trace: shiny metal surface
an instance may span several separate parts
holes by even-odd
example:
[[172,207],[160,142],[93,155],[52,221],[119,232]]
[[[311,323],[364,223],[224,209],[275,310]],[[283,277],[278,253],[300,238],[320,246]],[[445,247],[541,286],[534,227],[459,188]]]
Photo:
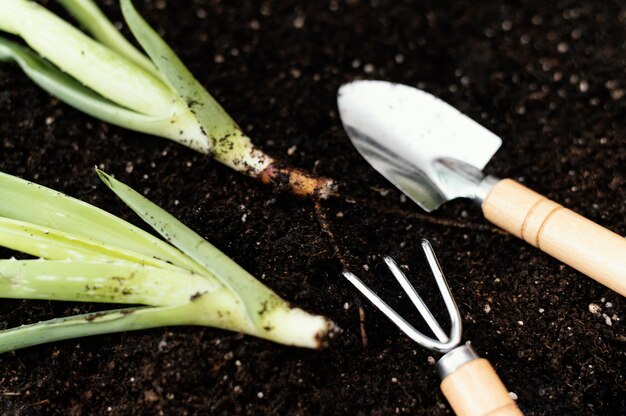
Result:
[[478,354],[474,351],[469,342],[465,343],[467,344],[458,347],[450,351],[446,354],[437,362],[436,367],[437,372],[441,380],[445,379],[449,375],[451,374],[464,364],[479,358]]
[[412,87],[381,81],[357,81],[341,86],[338,95],[338,106],[343,125],[354,146],[369,163],[386,178],[427,211],[432,211],[448,200],[464,197],[480,200],[488,191],[487,186],[493,183],[495,178],[485,176],[481,171],[501,145],[501,139],[451,106],[428,93]]
[[445,353],[456,348],[460,343],[462,332],[461,316],[431,245],[428,240],[422,239],[422,247],[434,276],[450,317],[451,325],[450,334],[446,335],[422,299],[417,293],[404,274],[393,260],[389,256],[385,258],[386,263],[417,309],[437,338],[433,339],[418,331],[369,288],[353,273],[345,271],[341,274],[347,279],[395,324],[412,339],[419,344],[432,350]]

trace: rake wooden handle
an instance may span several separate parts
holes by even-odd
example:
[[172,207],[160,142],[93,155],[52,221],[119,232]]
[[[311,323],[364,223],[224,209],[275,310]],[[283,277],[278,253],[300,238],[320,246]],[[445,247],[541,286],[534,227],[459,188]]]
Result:
[[491,365],[486,359],[480,358],[465,363],[444,379],[440,386],[442,391],[457,416],[519,416],[523,413],[517,408],[515,403],[509,395],[507,390]]
[[483,202],[482,209],[485,216],[489,221],[585,274],[620,294],[626,297],[626,238],[598,225],[593,222],[510,179],[503,179],[494,186]]

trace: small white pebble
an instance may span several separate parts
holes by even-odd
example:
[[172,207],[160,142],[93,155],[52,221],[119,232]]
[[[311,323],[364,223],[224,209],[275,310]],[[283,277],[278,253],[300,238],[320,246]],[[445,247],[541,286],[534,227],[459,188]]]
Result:
[[391,382],[393,383],[397,383],[397,381],[398,381],[396,377],[392,377]]
[[594,303],[590,303],[588,307],[589,311],[590,312],[595,315],[599,316],[601,313],[601,307],[598,305]]
[[214,58],[214,62],[220,64],[218,63],[222,63],[226,60],[225,59],[224,55],[220,54],[216,54]]
[[257,395],[257,397],[261,399],[261,398],[265,397],[264,396],[263,392],[258,392]]
[[611,90],[610,94],[612,99],[616,101],[617,101],[624,97],[625,93],[626,94],[624,89],[618,88],[617,89]]
[[374,65],[367,63],[364,67],[364,72],[368,74],[369,74],[373,73],[375,69]]
[[605,324],[609,326],[612,326],[612,321],[610,317],[606,314],[602,314],[602,316],[603,316],[605,320]]
[[236,360],[235,363],[236,366],[239,367],[243,364],[238,360]]
[[297,16],[293,21],[293,27],[297,29],[300,29],[304,27],[305,21],[304,17],[300,16]]
[[485,304],[484,309],[485,313],[489,313],[491,310],[491,306],[489,304]]
[[524,322],[520,320],[521,321],[516,322],[521,326],[525,325],[524,324]]
[[611,308],[613,306],[612,302],[606,302],[605,306],[608,308]]
[[545,309],[541,308],[538,309],[539,313],[544,313],[545,311]]
[[45,124],[49,126],[50,125],[54,123],[55,119],[52,117],[47,117],[45,120]]
[[569,50],[569,46],[568,44],[564,42],[560,42],[557,46],[557,51],[560,53],[564,53],[568,51]]
[[292,145],[294,146],[289,147],[287,151],[287,153],[289,156],[293,155],[296,151],[297,150],[297,146],[296,145]]
[[294,79],[298,79],[300,78],[302,73],[301,70],[300,70],[296,68],[293,68],[289,70],[290,74]]
[[366,263],[365,265],[364,263],[363,268],[365,271],[369,271],[369,267]]
[[432,365],[436,364],[437,360],[433,357],[431,356],[430,355],[427,359],[428,364]]
[[510,398],[515,401],[515,400],[519,399],[518,398],[517,394],[513,392],[510,392],[508,393]]
[[589,84],[587,81],[583,80],[579,83],[579,90],[584,93],[588,91],[589,89]]
[[347,301],[343,306],[344,310],[348,310],[350,307],[350,305]]
[[243,223],[245,223],[247,218],[247,213],[246,213],[244,214],[243,214],[241,219]]
[[336,217],[338,218],[342,218],[344,217],[344,213],[340,211],[338,213],[337,211]]

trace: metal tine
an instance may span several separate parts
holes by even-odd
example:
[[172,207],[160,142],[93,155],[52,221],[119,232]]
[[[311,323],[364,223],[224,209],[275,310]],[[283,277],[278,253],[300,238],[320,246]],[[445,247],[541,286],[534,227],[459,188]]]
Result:
[[445,333],[425,303],[408,280],[405,274],[400,269],[395,261],[390,256],[385,256],[384,260],[396,279],[409,297],[439,341],[443,343],[449,341],[449,337]]
[[462,321],[460,312],[445,278],[441,267],[430,242],[426,239],[422,239],[421,242],[422,247],[441,294],[443,298],[451,321],[450,342],[460,343],[462,334]]
[[412,339],[419,344],[427,348],[440,352],[446,353],[460,344],[462,327],[460,313],[453,298],[435,254],[428,240],[423,239],[421,244],[438,286],[451,319],[451,329],[449,338],[445,333],[428,308],[404,274],[390,257],[385,257],[385,261],[392,272],[433,332],[437,336],[438,340],[426,336],[418,331],[369,288],[353,273],[345,271],[341,274],[346,278],[396,325]]

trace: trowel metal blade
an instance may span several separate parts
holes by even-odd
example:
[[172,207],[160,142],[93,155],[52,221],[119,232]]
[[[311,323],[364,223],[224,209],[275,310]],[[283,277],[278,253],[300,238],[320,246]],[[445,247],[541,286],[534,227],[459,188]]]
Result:
[[343,125],[354,146],[372,166],[425,210],[432,211],[448,200],[460,197],[472,197],[483,177],[482,170],[501,145],[500,138],[451,106],[430,94],[413,87],[381,81],[356,81],[342,86],[338,94],[338,106]]

